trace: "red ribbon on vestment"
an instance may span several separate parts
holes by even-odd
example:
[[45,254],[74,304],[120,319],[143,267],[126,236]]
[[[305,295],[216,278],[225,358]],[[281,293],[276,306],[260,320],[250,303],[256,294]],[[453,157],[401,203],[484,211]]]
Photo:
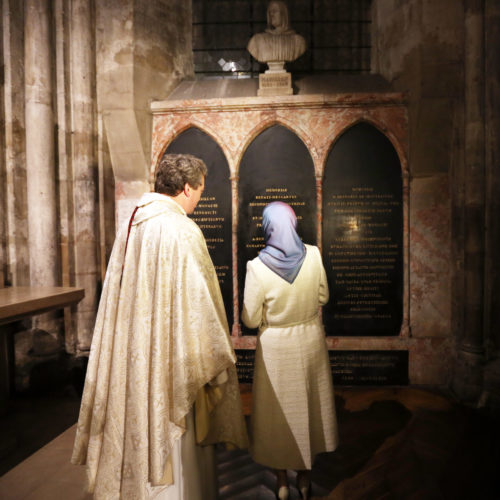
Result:
[[128,225],[128,229],[126,242],[123,260],[122,267],[122,276],[123,274],[124,266],[125,262],[125,258],[128,244],[129,237],[133,220],[136,213],[139,207],[137,206],[136,206],[132,214]]

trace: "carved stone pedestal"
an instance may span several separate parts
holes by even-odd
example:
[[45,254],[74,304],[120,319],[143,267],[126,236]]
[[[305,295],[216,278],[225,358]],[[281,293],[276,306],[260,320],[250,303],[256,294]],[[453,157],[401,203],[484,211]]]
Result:
[[258,96],[293,95],[293,90],[291,84],[291,74],[285,71],[276,72],[270,71],[266,71],[265,73],[259,75],[259,83]]

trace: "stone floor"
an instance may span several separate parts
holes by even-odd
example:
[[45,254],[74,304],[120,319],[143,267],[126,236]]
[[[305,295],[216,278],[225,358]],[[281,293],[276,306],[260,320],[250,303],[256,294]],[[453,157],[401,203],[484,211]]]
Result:
[[[436,393],[412,388],[384,389],[336,389],[336,398],[341,444],[335,452],[318,455],[312,472],[314,497],[331,500],[382,499],[500,499],[500,422],[493,417],[457,404]],[[5,500],[86,499],[91,497],[83,492],[84,468],[70,465],[69,461],[75,429],[73,425],[50,442],[0,477],[0,498]],[[218,465],[219,495],[221,500],[273,499],[274,479],[272,471],[254,463],[246,452],[217,450]],[[246,414],[251,406],[250,394],[247,386],[241,386]],[[292,485],[291,500],[299,498],[294,486],[294,473],[290,472],[289,477]],[[38,419],[46,428],[51,417],[42,417],[38,408]],[[18,413],[18,418],[24,427],[29,420],[26,416],[23,421]],[[5,429],[5,418],[0,419],[1,430]],[[15,438],[12,422],[9,434]],[[3,431],[0,437],[4,443],[6,435]]]

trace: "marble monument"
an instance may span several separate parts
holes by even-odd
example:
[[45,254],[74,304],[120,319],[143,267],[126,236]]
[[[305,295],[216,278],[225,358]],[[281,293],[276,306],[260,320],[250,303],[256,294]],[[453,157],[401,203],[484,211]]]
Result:
[[267,63],[269,69],[263,74],[259,75],[259,86],[258,95],[291,95],[293,92],[291,84],[291,74],[284,69],[284,64],[295,60],[303,54],[307,48],[305,39],[290,28],[288,8],[282,0],[274,0],[269,3],[267,11],[267,21],[268,27],[264,32],[255,34],[249,41],[247,48],[251,55],[260,62]]

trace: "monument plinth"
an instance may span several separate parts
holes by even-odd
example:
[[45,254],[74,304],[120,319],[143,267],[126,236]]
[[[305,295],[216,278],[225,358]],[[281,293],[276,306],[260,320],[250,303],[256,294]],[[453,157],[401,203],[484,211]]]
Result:
[[267,71],[264,73],[259,75],[259,83],[258,96],[264,96],[287,95],[292,95],[293,91],[291,83],[291,74],[283,70],[281,71]]

